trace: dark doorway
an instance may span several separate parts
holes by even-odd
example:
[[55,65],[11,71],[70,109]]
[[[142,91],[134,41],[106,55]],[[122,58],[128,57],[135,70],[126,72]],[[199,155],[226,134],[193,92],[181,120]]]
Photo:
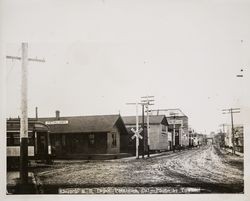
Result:
[[179,132],[177,130],[175,133],[175,146],[178,146],[179,144]]
[[47,144],[48,146],[47,137],[47,133],[38,133],[37,136],[37,158],[42,159],[46,159],[46,157],[48,154],[48,148]]

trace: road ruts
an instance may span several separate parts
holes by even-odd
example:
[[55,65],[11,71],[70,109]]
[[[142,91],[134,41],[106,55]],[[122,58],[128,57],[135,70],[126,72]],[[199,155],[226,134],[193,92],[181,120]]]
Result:
[[166,192],[164,188],[171,190],[172,187],[174,193],[176,189],[194,188],[199,190],[194,192],[221,193],[239,193],[243,192],[243,159],[235,156],[227,155],[219,150],[212,146],[203,146],[203,147],[172,153],[169,152],[164,155],[145,159],[122,159],[102,161],[93,161],[71,162],[56,164],[48,168],[41,169],[37,169],[35,175],[39,179],[41,186],[48,190],[64,187],[91,188],[134,188],[139,187],[152,188],[159,188]]

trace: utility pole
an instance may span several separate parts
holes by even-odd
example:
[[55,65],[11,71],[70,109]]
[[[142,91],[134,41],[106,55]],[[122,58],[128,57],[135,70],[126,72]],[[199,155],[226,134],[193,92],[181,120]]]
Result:
[[175,147],[176,143],[175,138],[176,132],[175,128],[176,130],[175,125],[176,127],[175,123],[176,115],[179,113],[176,113],[172,112],[171,114],[173,117],[173,131],[172,138],[172,142],[175,142],[175,144],[173,144],[173,149],[172,147],[173,151],[174,153],[175,151]]
[[222,126],[222,130],[224,134],[225,132],[225,126],[228,124],[222,124],[219,126]]
[[144,104],[142,104],[142,134],[143,138],[142,149],[142,157],[144,160],[145,150],[145,135],[144,120]]
[[147,154],[149,158],[150,156],[150,130],[149,117],[150,119],[149,114],[149,105],[155,105],[152,102],[155,100],[151,98],[154,98],[154,96],[144,96],[140,98],[142,98],[142,101],[141,102],[145,103],[147,118]]
[[22,71],[21,92],[21,113],[20,134],[20,177],[21,183],[25,183],[24,184],[28,183],[28,168],[27,170],[28,162],[28,122],[27,93],[27,88],[28,84],[27,82],[28,54],[28,44],[23,42],[22,47]]
[[132,127],[131,131],[135,134],[132,137],[132,139],[136,138],[136,159],[139,159],[139,138],[142,139],[142,136],[139,134],[141,133],[143,129],[141,127],[139,131],[139,124],[138,109],[138,104],[140,103],[135,102],[137,103],[126,103],[129,105],[136,105],[136,129],[135,131]]
[[6,56],[7,59],[18,60],[22,60],[22,65],[21,86],[21,110],[20,131],[20,184],[22,184],[24,188],[25,184],[28,184],[28,105],[27,101],[28,87],[28,83],[27,79],[28,73],[28,61],[46,62],[45,61],[45,60],[34,58],[28,58],[28,43],[22,43],[22,57],[14,56]]
[[142,157],[144,160],[145,152],[145,133],[144,118],[144,111],[145,113],[144,108],[146,104],[146,103],[141,102],[140,104],[142,105],[142,136],[143,140],[142,147]]
[[225,109],[221,110],[223,111],[223,114],[230,114],[231,116],[231,124],[232,140],[232,153],[235,154],[235,142],[234,129],[233,114],[234,113],[240,113],[240,108],[231,108],[229,109]]
[[222,137],[221,135],[222,146],[225,147],[225,137],[226,139],[225,126],[228,124],[224,124],[224,123],[219,126],[222,126]]

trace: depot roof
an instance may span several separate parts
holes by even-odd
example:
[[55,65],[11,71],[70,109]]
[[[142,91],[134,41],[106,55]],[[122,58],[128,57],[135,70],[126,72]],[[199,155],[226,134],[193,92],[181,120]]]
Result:
[[120,115],[97,115],[93,116],[80,116],[60,117],[59,119],[55,117],[43,118],[39,118],[39,121],[41,121],[48,125],[49,129],[51,133],[92,133],[105,132],[109,132],[113,129],[114,125],[116,125],[124,130],[126,130],[122,119]]

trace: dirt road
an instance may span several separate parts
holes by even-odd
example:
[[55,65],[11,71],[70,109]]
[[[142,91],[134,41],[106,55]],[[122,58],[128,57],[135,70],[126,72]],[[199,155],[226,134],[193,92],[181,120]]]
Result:
[[57,163],[50,167],[35,170],[35,175],[45,193],[51,191],[53,193],[55,188],[64,187],[90,188],[109,187],[125,188],[138,187],[153,188],[151,187],[168,188],[170,187],[175,188],[198,188],[199,192],[212,193],[243,193],[243,158],[229,154],[212,146],[206,146],[198,148],[146,159],[122,159],[103,161],[84,161],[66,162]]

